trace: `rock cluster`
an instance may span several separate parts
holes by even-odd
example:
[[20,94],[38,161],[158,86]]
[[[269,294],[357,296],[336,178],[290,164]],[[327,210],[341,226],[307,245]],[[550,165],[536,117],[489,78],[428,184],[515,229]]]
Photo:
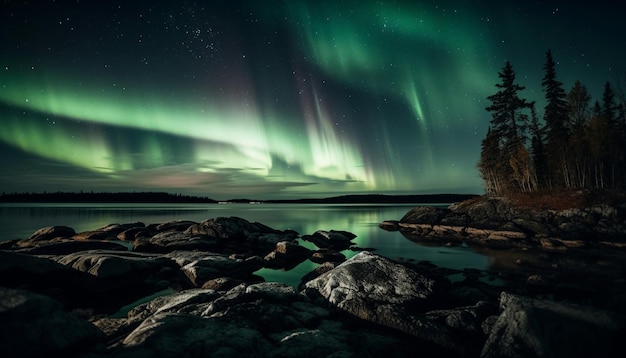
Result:
[[[503,287],[481,282],[482,272],[445,270],[431,264],[389,259],[364,250],[346,261],[335,251],[351,247],[354,235],[343,231],[321,231],[305,238],[321,248],[317,251],[300,246],[297,232],[277,230],[239,218],[216,218],[200,222],[177,222],[149,225],[139,223],[114,225],[84,233],[77,233],[66,227],[43,228],[27,239],[3,244],[0,250],[0,357],[73,356],[100,357],[291,357],[320,356],[344,357],[413,356],[460,357],[533,356],[606,356],[618,345],[626,326],[622,310],[614,311],[584,304],[530,297],[527,290],[515,286]],[[324,263],[304,278],[298,288],[275,282],[267,282],[255,273],[261,268],[289,268],[322,252],[314,259]]]
[[436,242],[465,243],[497,248],[526,247],[540,247],[547,250],[565,250],[569,248],[605,247],[626,248],[626,204],[619,207],[599,205],[582,209],[570,209],[559,211],[528,208],[517,206],[510,199],[498,197],[489,197],[457,203],[445,208],[428,206],[415,208],[410,211],[399,221],[392,220],[381,223],[380,227],[386,230],[400,230],[408,239]]

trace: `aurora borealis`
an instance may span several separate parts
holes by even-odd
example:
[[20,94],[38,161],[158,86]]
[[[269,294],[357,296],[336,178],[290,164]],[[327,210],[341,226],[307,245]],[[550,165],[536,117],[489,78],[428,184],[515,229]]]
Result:
[[494,92],[499,70],[510,59],[527,99],[541,103],[541,81],[545,52],[550,48],[558,64],[556,73],[568,92],[577,78],[587,87],[594,100],[600,99],[602,87],[624,69],[624,40],[614,2],[585,4],[566,1],[347,1],[4,1],[0,7],[0,116],[1,186],[3,192],[50,191],[162,191],[207,196],[217,199],[307,197],[362,193],[412,194],[427,193],[483,193],[476,164],[489,121],[486,97]]

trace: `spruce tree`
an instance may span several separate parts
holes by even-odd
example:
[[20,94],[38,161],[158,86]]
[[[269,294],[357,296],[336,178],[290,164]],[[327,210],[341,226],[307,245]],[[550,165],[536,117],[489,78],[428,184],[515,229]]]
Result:
[[617,108],[615,101],[615,94],[611,87],[610,82],[606,82],[603,93],[602,110],[602,115],[606,117],[607,122],[613,124],[616,117],[615,112]]
[[530,126],[531,140],[531,156],[534,172],[534,190],[544,189],[547,181],[547,160],[545,150],[543,128],[540,126],[534,103],[531,109],[531,122]]
[[589,140],[590,156],[591,180],[595,189],[603,189],[607,188],[607,169],[610,165],[610,156],[607,154],[610,152],[612,131],[604,113],[602,107],[598,101],[596,101],[593,108],[593,113],[589,122],[589,128],[588,132]]
[[588,92],[586,87],[578,80],[577,80],[570,91],[567,95],[567,100],[569,111],[569,117],[571,124],[571,130],[574,131],[583,127],[589,119],[590,113],[590,106],[591,97]]
[[546,62],[544,66],[545,74],[542,82],[542,86],[545,93],[546,103],[544,114],[544,120],[546,128],[546,150],[547,154],[550,184],[554,187],[570,186],[567,163],[567,155],[566,150],[568,135],[568,130],[567,126],[569,109],[562,83],[556,79],[555,63],[552,57],[552,53],[549,49],[546,54]]
[[[528,116],[523,112],[527,109],[531,108],[531,104],[519,97],[519,92],[525,88],[515,82],[515,73],[511,64],[508,60],[499,75],[501,82],[495,85],[498,90],[495,94],[488,97],[492,104],[485,109],[491,113],[492,117],[490,122],[489,143],[498,143],[498,165],[485,168],[493,171],[494,181],[498,183],[496,194],[501,194],[506,192],[522,190],[526,184],[520,181],[520,177],[524,177],[529,172],[528,168],[520,168],[519,165],[528,165],[529,161],[524,157],[527,153],[519,149],[525,146],[526,132],[528,126]],[[481,162],[492,163],[489,161],[481,158]]]
[[570,134],[568,142],[569,152],[568,160],[570,171],[571,186],[574,188],[585,188],[589,186],[590,170],[591,159],[590,154],[589,133],[590,105],[591,97],[586,88],[580,81],[576,81],[569,93],[567,95],[567,100],[569,109],[570,129]]
[[500,73],[498,75],[502,82],[495,85],[498,90],[498,92],[488,97],[491,102],[490,106],[486,107],[487,111],[492,112],[491,126],[496,135],[500,136],[504,142],[509,142],[512,146],[517,141],[525,139],[525,131],[527,127],[527,123],[522,116],[521,109],[530,108],[530,104],[526,100],[519,97],[518,93],[526,88],[516,83],[515,82],[515,73],[510,62],[508,60]]
[[605,139],[605,172],[604,176],[605,180],[605,185],[611,188],[617,188],[622,186],[622,180],[625,175],[625,171],[624,166],[625,162],[624,145],[622,135],[623,130],[621,121],[619,119],[619,107],[615,102],[615,94],[609,82],[606,82],[603,94],[603,98],[601,110],[601,116],[609,131]]

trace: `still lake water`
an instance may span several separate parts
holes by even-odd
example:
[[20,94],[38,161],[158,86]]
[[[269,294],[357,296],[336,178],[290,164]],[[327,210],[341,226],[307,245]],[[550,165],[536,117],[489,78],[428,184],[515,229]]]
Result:
[[[446,247],[423,246],[407,239],[398,232],[388,232],[379,228],[378,224],[385,220],[398,220],[415,205],[363,204],[348,205],[344,204],[329,205],[323,204],[84,204],[5,204],[0,204],[0,241],[27,238],[37,229],[48,226],[61,225],[72,227],[77,232],[97,229],[112,223],[125,223],[142,222],[147,225],[178,220],[188,220],[200,222],[209,218],[237,216],[252,222],[259,222],[278,230],[292,229],[302,235],[311,234],[318,230],[346,230],[358,236],[352,241],[360,248],[374,248],[377,254],[392,258],[400,257],[420,261],[429,261],[439,266],[456,269],[472,268],[482,270],[488,269],[492,260],[489,256],[481,254],[466,246]],[[296,286],[303,275],[314,269],[317,265],[308,260],[289,271],[263,269],[257,273],[269,281],[280,281]],[[347,257],[354,256],[357,252],[347,250],[343,252]],[[310,243],[300,241],[302,245],[315,249]]]

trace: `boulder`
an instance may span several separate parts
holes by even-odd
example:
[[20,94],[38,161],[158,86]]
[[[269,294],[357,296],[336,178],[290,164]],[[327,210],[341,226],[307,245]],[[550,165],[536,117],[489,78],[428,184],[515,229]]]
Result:
[[342,264],[315,279],[310,281],[305,285],[307,289],[316,291],[337,307],[352,311],[351,306],[359,302],[387,304],[394,303],[410,303],[414,305],[421,301],[425,305],[437,294],[437,290],[442,283],[419,274],[405,266],[378,255],[367,252],[361,252]]
[[245,247],[250,250],[262,255],[263,254],[267,254],[274,250],[281,242],[289,242],[297,244],[296,240],[297,236],[296,232],[288,231],[283,232],[275,233],[263,233],[259,235],[255,235],[247,239]]
[[399,230],[399,221],[397,220],[386,220],[382,222],[379,225],[380,228],[387,231],[395,231]]
[[428,206],[420,206],[412,209],[403,216],[400,221],[406,223],[413,223],[428,224],[433,225],[440,222],[442,218],[446,215],[446,209],[436,207]]
[[119,240],[126,241],[133,241],[138,238],[145,237],[149,237],[150,235],[149,231],[144,227],[135,227],[119,232],[116,236]]
[[240,357],[244,356],[261,357],[272,348],[259,331],[248,327],[247,322],[225,318],[218,317],[210,319],[194,315],[173,313],[158,313],[146,319],[124,339],[117,349],[124,351],[117,356],[126,357],[179,357],[183,356],[192,357]]
[[145,229],[145,224],[141,222],[136,222],[134,223],[119,224],[117,223],[110,224],[96,230],[99,231],[108,232],[113,235],[117,235],[122,232],[132,229]]
[[408,267],[385,258],[368,252],[361,252],[335,268],[304,284],[304,293],[313,298],[321,297],[332,307],[364,320],[396,329],[440,346],[451,352],[461,353],[466,350],[449,327],[429,318],[425,314],[450,284],[445,278],[427,277]]
[[11,250],[15,248],[20,240],[18,239],[11,239],[13,240],[8,240],[0,241],[0,250]]
[[434,244],[460,243],[466,239],[468,235],[464,227],[458,226],[452,226],[435,224],[435,225],[430,224],[408,223],[401,222],[399,226],[401,233],[409,240],[427,244],[431,243]]
[[511,222],[517,227],[526,233],[536,236],[545,236],[550,235],[551,231],[549,227],[540,220],[536,219],[514,218]]
[[275,269],[281,269],[288,270],[296,266],[311,256],[311,250],[298,244],[299,243],[288,241],[282,241],[277,243],[275,249],[264,257],[265,267]]
[[160,272],[163,268],[172,267],[170,260],[159,255],[131,252],[125,252],[105,250],[92,250],[74,253],[53,258],[55,261],[79,271],[88,273],[101,279],[113,279],[126,281],[134,276],[136,280],[145,280],[145,275]]
[[317,230],[314,234],[310,235],[304,235],[301,239],[314,243],[317,247],[327,249],[337,250],[339,251],[347,249],[354,244],[351,240],[357,236],[351,233],[345,231],[329,230],[331,231]]
[[467,332],[473,335],[481,335],[485,332],[482,331],[482,323],[489,317],[498,314],[498,308],[496,304],[488,301],[478,301],[474,306],[457,307],[452,309],[436,310],[430,311],[425,314],[430,320],[438,320],[456,330]]
[[341,263],[331,262],[324,262],[308,273],[301,278],[301,282],[297,288],[301,291],[305,289],[305,284],[310,281],[331,270],[338,266]]
[[54,240],[49,240],[51,241],[39,242],[33,246],[24,248],[17,250],[18,252],[31,254],[32,255],[67,255],[73,253],[82,251],[97,250],[128,251],[129,248],[119,243],[107,241],[80,241],[69,239]]
[[169,287],[175,287],[186,284],[179,276],[179,267],[171,260],[161,255],[140,253],[103,250],[91,250],[60,256],[50,257],[55,261],[82,273],[86,273],[94,278],[94,282],[97,286],[97,293],[84,303],[99,313],[106,313],[115,312],[123,306],[155,292],[161,291]]
[[202,287],[207,281],[222,277],[228,277],[241,280],[248,280],[253,279],[252,274],[263,267],[264,263],[263,259],[257,256],[248,257],[244,259],[240,258],[232,258],[226,255],[213,253],[203,253],[178,251],[167,257],[173,258],[180,266],[180,270],[194,287]]
[[177,231],[184,231],[188,229],[193,225],[197,225],[197,223],[193,221],[185,220],[176,220],[178,221],[173,221],[154,225],[154,230],[158,232]]
[[493,326],[481,354],[482,358],[497,357],[583,357],[598,356],[608,357],[621,350],[625,327],[624,316],[595,308],[523,297],[504,292],[500,296],[500,314]]
[[479,356],[485,340],[486,335],[483,329],[483,324],[488,318],[498,314],[498,308],[497,304],[487,301],[480,301],[471,306],[465,306],[448,309],[434,310],[426,313],[426,318],[431,322],[435,322],[445,327],[455,334],[456,346],[461,349],[464,356],[472,357]]
[[206,220],[198,224],[192,225],[184,232],[189,235],[202,235],[212,237],[219,239],[220,244],[224,246],[224,251],[238,253],[252,251],[262,256],[264,256],[273,250],[278,242],[283,241],[294,241],[297,237],[297,233],[290,230],[280,231],[256,222],[252,223],[242,218],[236,217],[218,217]]
[[78,271],[49,259],[25,254],[7,251],[0,251],[0,286],[11,288],[24,288],[34,292],[50,295],[70,307],[75,307],[87,304],[101,290],[93,276]]
[[48,226],[50,227],[45,227],[38,230],[33,233],[28,239],[30,241],[39,241],[53,239],[59,237],[67,237],[65,238],[71,237],[76,234],[74,229],[66,226]]
[[[250,285],[242,284],[224,293],[206,289],[193,289],[157,298],[132,310],[125,321],[117,321],[126,327],[133,327],[130,333],[114,342],[110,347],[110,351],[121,357],[143,356],[158,357],[203,356],[238,357],[244,356],[283,357],[322,356],[373,357],[388,355],[399,357],[409,357],[414,355],[417,349],[424,348],[411,340],[391,334],[364,329],[333,320],[330,312],[296,291],[288,285],[277,283],[259,283]],[[110,332],[116,331],[111,326],[114,322],[98,322]]]
[[125,228],[129,227],[128,230],[134,229],[135,230],[141,229],[142,230],[146,230],[142,227],[130,227],[133,225],[140,225],[139,224],[127,224],[123,225],[117,224],[111,224],[99,229],[80,232],[75,234],[70,237],[73,240],[79,240],[106,241],[104,240],[113,241],[119,241],[118,235],[126,230]]
[[211,279],[207,281],[202,285],[201,289],[211,289],[217,291],[227,291],[235,287],[244,283],[244,281],[228,277],[221,277],[219,278]]
[[320,249],[312,253],[310,260],[315,263],[321,264],[327,262],[333,262],[340,263],[346,261],[346,256],[340,252],[333,250],[324,249]]
[[92,324],[65,310],[59,302],[47,296],[33,293],[28,291],[0,287],[0,357],[79,356],[93,350],[104,338],[101,332]]
[[461,213],[456,213],[452,211],[448,211],[446,214],[438,223],[445,226],[460,227],[464,228],[468,226],[470,219],[468,215]]
[[245,219],[237,217],[219,217],[208,219],[198,224],[193,224],[184,231],[189,234],[200,234],[219,238],[244,241],[249,237],[265,233],[278,233],[278,231],[259,223],[251,223]]
[[207,251],[220,251],[221,246],[217,238],[198,234],[190,234],[180,231],[164,231],[156,234],[150,237],[136,239],[134,243],[134,251],[139,252],[165,253],[177,250],[192,251],[192,250]]
[[117,235],[114,233],[105,231],[95,230],[86,231],[75,234],[71,239],[78,240],[113,240],[117,241]]

